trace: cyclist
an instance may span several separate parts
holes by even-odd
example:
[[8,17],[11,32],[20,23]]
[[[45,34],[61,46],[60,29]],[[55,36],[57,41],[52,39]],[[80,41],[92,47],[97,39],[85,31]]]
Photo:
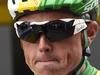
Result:
[[8,0],[8,8],[10,13],[14,20],[14,27],[17,35],[20,40],[22,49],[23,49],[24,54],[26,63],[34,74],[39,75],[100,75],[100,74],[99,70],[94,67],[89,63],[88,58],[89,57],[91,53],[90,48],[91,43],[92,43],[96,36],[96,34],[98,30],[98,25],[96,21],[96,19],[98,15],[98,8],[99,8],[98,4],[98,0]]

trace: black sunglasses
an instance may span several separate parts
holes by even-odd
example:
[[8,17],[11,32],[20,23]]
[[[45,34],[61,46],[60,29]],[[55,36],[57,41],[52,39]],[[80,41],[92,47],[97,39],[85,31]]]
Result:
[[46,37],[50,42],[54,42],[59,41],[72,36],[73,35],[81,31],[87,27],[86,22],[88,22],[82,19],[60,19],[58,20],[51,21],[37,22],[31,22],[21,21],[17,21],[14,25],[17,35],[19,38],[28,42],[35,43],[37,42],[42,34],[44,34]]

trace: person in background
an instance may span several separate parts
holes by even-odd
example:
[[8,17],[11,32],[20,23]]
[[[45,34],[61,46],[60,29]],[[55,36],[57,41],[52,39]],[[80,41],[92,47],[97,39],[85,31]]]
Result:
[[38,75],[100,75],[100,71],[94,67],[89,63],[88,58],[91,54],[90,47],[92,43],[96,36],[96,34],[98,30],[98,24],[96,21],[96,19],[98,15],[98,8],[99,10],[98,0],[8,0],[8,8],[11,15],[14,21],[14,27],[17,35],[19,39],[24,53],[25,59],[25,61],[28,66],[33,73],[33,74]]

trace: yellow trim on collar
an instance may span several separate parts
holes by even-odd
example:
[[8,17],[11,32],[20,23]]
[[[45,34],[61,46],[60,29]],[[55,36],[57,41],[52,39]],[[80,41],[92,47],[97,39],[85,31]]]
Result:
[[96,75],[100,75],[100,70],[99,72],[98,70]]

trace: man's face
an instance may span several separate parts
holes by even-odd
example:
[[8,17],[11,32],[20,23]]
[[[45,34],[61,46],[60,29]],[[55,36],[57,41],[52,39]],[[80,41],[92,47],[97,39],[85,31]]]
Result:
[[[31,43],[23,40],[21,40],[21,45],[23,49],[25,57],[25,59],[26,63],[33,72],[38,75],[56,75],[54,74],[61,75],[66,75],[72,71],[80,62],[82,57],[82,48],[81,33],[79,33],[77,34],[72,36],[68,38],[66,38],[62,40],[54,42],[49,41],[45,36],[45,34],[42,34],[39,39],[39,41],[35,43]],[[48,20],[50,21],[59,19],[68,18],[76,17],[70,14],[71,13],[60,12],[54,11],[56,12],[48,12],[36,13],[32,15],[22,17],[20,20],[32,22],[36,22],[38,21],[40,22]]]

